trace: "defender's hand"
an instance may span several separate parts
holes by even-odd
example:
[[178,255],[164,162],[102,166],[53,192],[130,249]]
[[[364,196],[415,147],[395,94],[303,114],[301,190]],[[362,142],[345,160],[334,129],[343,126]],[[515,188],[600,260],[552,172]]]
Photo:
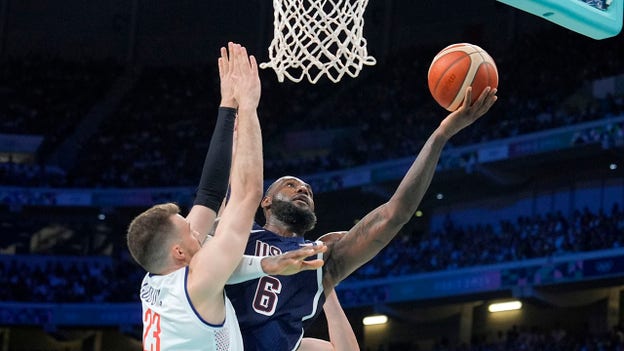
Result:
[[239,109],[251,111],[256,109],[259,103],[261,92],[261,83],[259,77],[257,62],[253,55],[248,55],[245,47],[238,46],[234,48],[234,55],[231,54],[231,59],[234,64],[234,74],[236,83],[234,87],[234,97],[238,103]]
[[220,50],[221,56],[218,60],[219,75],[220,79],[221,102],[220,106],[225,107],[237,108],[238,104],[235,99],[235,93],[234,88],[236,84],[234,74],[234,64],[232,54],[233,56],[236,47],[241,46],[229,41],[227,50],[224,46]]

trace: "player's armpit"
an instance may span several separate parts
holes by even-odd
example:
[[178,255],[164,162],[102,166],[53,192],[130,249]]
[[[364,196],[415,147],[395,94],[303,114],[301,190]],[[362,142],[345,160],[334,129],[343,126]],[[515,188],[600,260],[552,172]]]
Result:
[[316,240],[321,241],[325,243],[328,247],[327,251],[324,256],[325,264],[323,268],[324,269],[323,280],[323,285],[326,290],[331,290],[339,282],[333,277],[338,274],[336,274],[335,270],[338,265],[340,265],[340,257],[333,257],[333,251],[332,249],[335,243],[343,238],[348,232],[346,231],[339,231],[335,232],[330,232],[323,235]]

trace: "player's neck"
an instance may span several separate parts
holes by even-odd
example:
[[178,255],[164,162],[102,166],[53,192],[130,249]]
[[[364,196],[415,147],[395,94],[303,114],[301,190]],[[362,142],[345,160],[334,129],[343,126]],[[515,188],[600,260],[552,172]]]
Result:
[[296,233],[283,223],[279,221],[275,220],[276,221],[267,221],[267,222],[264,226],[264,228],[281,236],[286,237],[292,237],[303,236],[300,234]]

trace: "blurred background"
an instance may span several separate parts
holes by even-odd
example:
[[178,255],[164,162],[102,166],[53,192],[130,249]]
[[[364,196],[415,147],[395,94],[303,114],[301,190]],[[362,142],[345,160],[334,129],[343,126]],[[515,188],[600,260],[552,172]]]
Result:
[[[453,138],[445,150],[432,184],[414,217],[386,249],[336,288],[363,350],[622,350],[624,346],[622,283],[624,272],[624,36],[594,40],[498,2],[371,0],[365,14],[364,35],[377,65],[364,68],[357,78],[344,77],[339,83],[279,83],[273,70],[261,70],[263,89],[259,112],[264,136],[266,184],[284,174],[299,176],[314,186],[318,223],[309,240],[333,230],[346,230],[369,211],[388,199],[425,141],[447,113],[433,101],[427,86],[427,70],[434,55],[447,45],[464,41],[481,46],[495,59],[499,73],[499,100],[487,115]],[[273,33],[273,9],[271,1],[158,1],[144,0],[78,1],[0,0],[0,350],[140,350],[141,322],[138,288],[144,273],[130,258],[125,245],[125,230],[131,218],[153,204],[171,200],[189,208],[212,131],[220,97],[216,61],[220,47],[231,41],[241,42],[261,62],[266,62]],[[494,313],[487,310],[491,303],[521,301],[521,309]],[[327,338],[323,316],[307,334]],[[386,315],[386,324],[363,325],[364,316]]]

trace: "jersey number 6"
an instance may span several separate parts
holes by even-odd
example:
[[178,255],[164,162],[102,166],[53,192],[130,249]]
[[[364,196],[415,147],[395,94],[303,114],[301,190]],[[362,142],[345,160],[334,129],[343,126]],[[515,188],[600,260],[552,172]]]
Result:
[[253,302],[253,309],[258,313],[268,316],[270,316],[274,314],[278,300],[278,296],[281,291],[282,285],[278,279],[270,276],[265,276],[260,278],[258,283]]

